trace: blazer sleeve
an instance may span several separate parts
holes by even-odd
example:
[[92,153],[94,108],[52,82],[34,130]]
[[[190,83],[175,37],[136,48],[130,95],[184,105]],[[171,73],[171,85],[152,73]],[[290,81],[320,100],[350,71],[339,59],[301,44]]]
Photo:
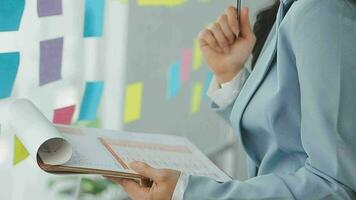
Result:
[[253,178],[246,181],[232,181],[224,183],[218,183],[208,178],[190,176],[188,185],[184,195],[184,199],[218,199],[222,200],[241,199],[350,199],[356,199],[356,80],[356,5],[349,0],[299,0],[291,9],[293,10],[289,17],[289,23],[280,30],[280,41],[286,44],[286,51],[290,51],[290,58],[295,64],[298,74],[300,87],[301,105],[301,140],[308,157],[304,166],[299,169],[293,174],[269,174]]

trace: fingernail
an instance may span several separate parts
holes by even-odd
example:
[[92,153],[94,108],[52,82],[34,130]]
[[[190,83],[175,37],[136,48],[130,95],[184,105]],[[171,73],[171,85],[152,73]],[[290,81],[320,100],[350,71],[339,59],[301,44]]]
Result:
[[236,34],[237,39],[238,38],[240,33],[240,31],[237,31]]

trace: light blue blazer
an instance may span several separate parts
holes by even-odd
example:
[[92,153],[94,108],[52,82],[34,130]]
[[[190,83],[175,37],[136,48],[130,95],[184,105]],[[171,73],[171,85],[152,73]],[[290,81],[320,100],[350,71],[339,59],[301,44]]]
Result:
[[224,200],[241,199],[296,199],[305,200],[328,199],[356,199],[356,4],[348,0],[285,0],[279,10],[276,23],[254,69],[237,98],[230,106],[220,108],[213,103],[213,108],[227,120],[231,123],[238,138],[248,155],[250,180],[244,181],[232,181],[224,183],[218,183],[206,177],[190,176],[188,185],[183,198],[189,200],[209,199],[213,200],[218,199]]

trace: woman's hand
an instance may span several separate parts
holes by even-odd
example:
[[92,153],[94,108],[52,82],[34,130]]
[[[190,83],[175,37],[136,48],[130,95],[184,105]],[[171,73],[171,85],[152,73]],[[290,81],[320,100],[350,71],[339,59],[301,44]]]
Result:
[[231,6],[226,9],[225,13],[218,18],[216,22],[209,27],[200,32],[199,36],[199,40],[203,55],[210,68],[211,68],[220,84],[230,81],[236,76],[243,67],[250,55],[256,42],[256,38],[252,30],[250,25],[248,8],[244,8],[241,10],[240,21],[240,25],[237,20],[237,12],[235,7]]
[[180,175],[180,172],[174,170],[162,169],[157,169],[153,168],[146,164],[141,162],[134,162],[130,164],[130,168],[132,169],[141,175],[150,179],[154,182],[151,187],[145,187],[140,185],[134,181],[126,179],[112,178],[107,177],[113,181],[122,186],[124,190],[128,193],[129,197],[134,200],[170,200],[173,194],[178,180]]

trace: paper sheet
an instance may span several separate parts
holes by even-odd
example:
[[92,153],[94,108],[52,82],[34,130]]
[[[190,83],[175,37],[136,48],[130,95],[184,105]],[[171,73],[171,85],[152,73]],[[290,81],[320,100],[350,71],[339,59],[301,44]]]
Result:
[[[231,180],[225,173],[220,170],[186,138],[175,136],[141,133],[125,132],[85,128],[82,129],[59,125],[53,126],[29,100],[14,100],[12,101],[0,102],[0,110],[9,113],[9,117],[8,121],[18,134],[18,138],[27,150],[33,159],[37,159],[38,155],[46,165],[44,169],[39,162],[40,167],[45,170],[47,166],[53,166],[54,170],[48,172],[71,173],[91,173],[106,174],[110,172],[129,174],[132,177],[139,177],[136,173],[129,168],[129,163],[133,161],[143,161],[156,168],[164,168],[175,169],[193,175],[202,176],[206,176],[221,182]],[[22,151],[20,160],[26,157],[26,152]],[[7,111],[3,109],[4,105],[9,106]],[[68,171],[57,171],[61,169],[70,169]],[[76,169],[78,171],[70,171]]]
[[26,148],[29,153],[34,160],[37,160],[37,155],[39,155],[44,162],[49,164],[56,165],[64,164],[71,158],[72,154],[72,148],[62,135],[53,126],[30,101],[21,99],[12,101],[9,105],[9,110],[11,110],[8,115],[8,121],[13,128],[19,139]]
[[[231,179],[227,175],[220,170],[186,138],[175,136],[155,134],[139,133],[126,132],[97,129],[76,129],[65,126],[57,126],[57,128],[67,139],[72,145],[74,149],[72,159],[63,166],[76,167],[84,167],[134,173],[129,167],[129,163],[133,161],[143,161],[156,168],[166,168],[179,170],[192,175],[207,176],[221,182],[224,182]],[[87,152],[91,152],[89,155]]]

